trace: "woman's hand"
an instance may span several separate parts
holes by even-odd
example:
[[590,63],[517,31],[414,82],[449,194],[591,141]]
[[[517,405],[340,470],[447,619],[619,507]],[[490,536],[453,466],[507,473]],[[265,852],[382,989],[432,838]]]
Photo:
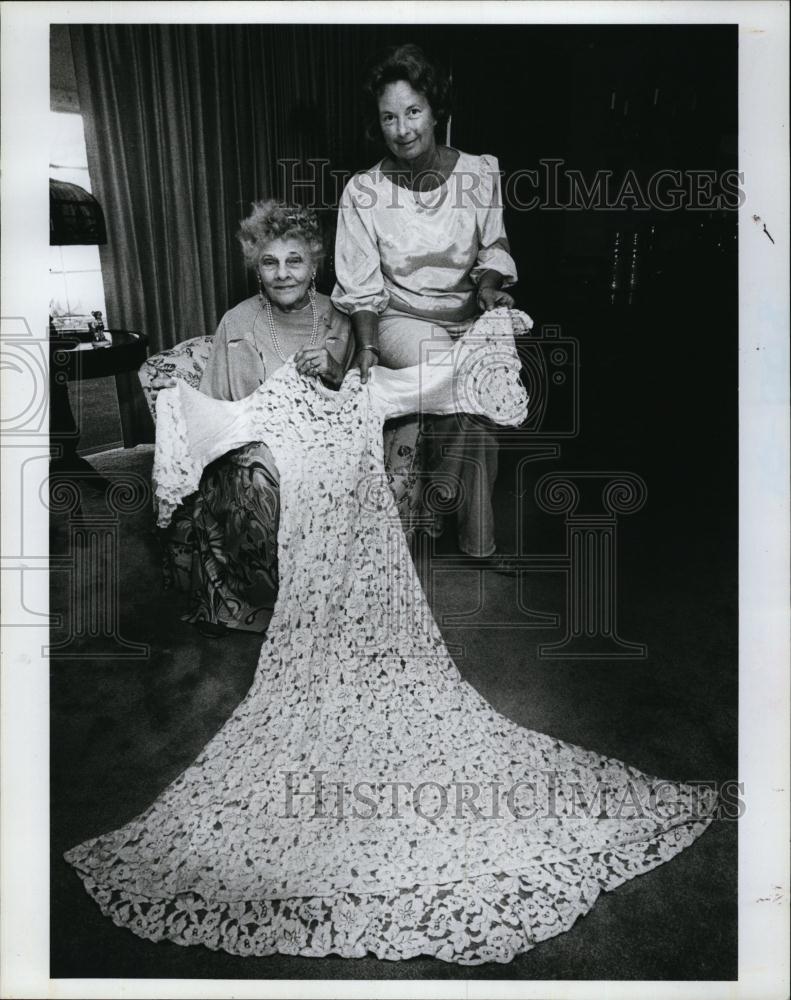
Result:
[[335,389],[341,385],[344,377],[344,370],[340,363],[331,355],[326,347],[304,348],[295,353],[294,360],[297,371],[306,376],[318,376],[327,384]]
[[478,306],[483,312],[502,307],[510,309],[514,309],[515,301],[512,296],[505,291],[491,286],[479,288],[477,299]]
[[352,330],[355,338],[356,351],[353,366],[359,368],[361,384],[366,384],[370,368],[379,363],[378,337],[379,317],[377,313],[364,308],[353,313],[351,317]]
[[362,348],[356,352],[353,366],[359,368],[360,372],[360,380],[363,385],[367,383],[369,369],[378,364],[379,358],[378,353],[368,348]]

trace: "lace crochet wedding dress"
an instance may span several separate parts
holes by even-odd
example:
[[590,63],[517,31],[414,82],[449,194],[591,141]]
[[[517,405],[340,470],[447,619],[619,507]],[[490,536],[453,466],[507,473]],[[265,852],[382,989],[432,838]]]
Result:
[[389,417],[415,412],[473,412],[504,424],[520,424],[527,410],[511,328],[516,315],[499,309],[481,318],[454,349],[416,368],[392,371],[377,367],[364,387],[353,370],[336,393],[287,364],[253,395],[237,403],[215,401],[182,384],[159,394],[154,479],[160,524],[197,485],[204,464],[253,439],[266,441],[280,469],[282,511],[278,542],[281,576],[278,600],[249,693],[199,757],[143,813],[123,827],[76,846],[65,854],[106,916],[144,938],[207,946],[240,955],[288,954],[403,959],[423,954],[458,963],[505,962],[567,928],[605,891],[668,860],[694,840],[713,819],[713,793],[652,778],[620,762],[520,727],[495,711],[458,673],[425,601],[384,475],[381,425]]

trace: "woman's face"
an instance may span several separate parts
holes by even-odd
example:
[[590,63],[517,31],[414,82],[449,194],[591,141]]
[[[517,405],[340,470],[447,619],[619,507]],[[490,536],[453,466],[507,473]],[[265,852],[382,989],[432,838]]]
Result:
[[386,85],[378,100],[379,120],[385,142],[391,154],[402,160],[413,160],[431,151],[435,146],[434,130],[436,123],[433,112],[426,97],[413,89],[407,81],[397,81]]
[[266,296],[278,307],[287,311],[307,304],[309,290],[313,273],[313,262],[307,246],[303,240],[294,237],[273,240],[264,246],[259,262],[258,271]]

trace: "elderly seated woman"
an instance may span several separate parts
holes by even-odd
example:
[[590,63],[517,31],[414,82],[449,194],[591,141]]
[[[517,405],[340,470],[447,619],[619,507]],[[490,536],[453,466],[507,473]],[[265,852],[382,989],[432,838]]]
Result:
[[[198,388],[216,399],[239,400],[251,394],[292,355],[300,373],[320,377],[325,384],[336,389],[344,378],[353,345],[348,318],[334,308],[329,298],[315,291],[315,275],[323,247],[318,219],[313,211],[271,200],[254,204],[252,213],[242,221],[238,235],[247,265],[257,274],[260,292],[230,309],[220,321]],[[192,508],[183,514],[190,521],[191,607],[186,619],[195,623],[204,635],[223,635],[231,628],[263,632],[271,619],[277,591],[277,530],[279,511],[279,475],[269,448],[256,441],[219,459],[206,469]],[[154,390],[175,384],[172,378],[159,376],[151,383]]]

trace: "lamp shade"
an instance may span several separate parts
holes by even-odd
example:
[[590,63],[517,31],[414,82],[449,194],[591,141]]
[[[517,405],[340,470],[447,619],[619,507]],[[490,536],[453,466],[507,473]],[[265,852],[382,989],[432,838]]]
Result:
[[102,208],[94,197],[78,185],[49,178],[50,200],[50,245],[56,246],[77,245],[95,245],[107,243],[106,226]]

